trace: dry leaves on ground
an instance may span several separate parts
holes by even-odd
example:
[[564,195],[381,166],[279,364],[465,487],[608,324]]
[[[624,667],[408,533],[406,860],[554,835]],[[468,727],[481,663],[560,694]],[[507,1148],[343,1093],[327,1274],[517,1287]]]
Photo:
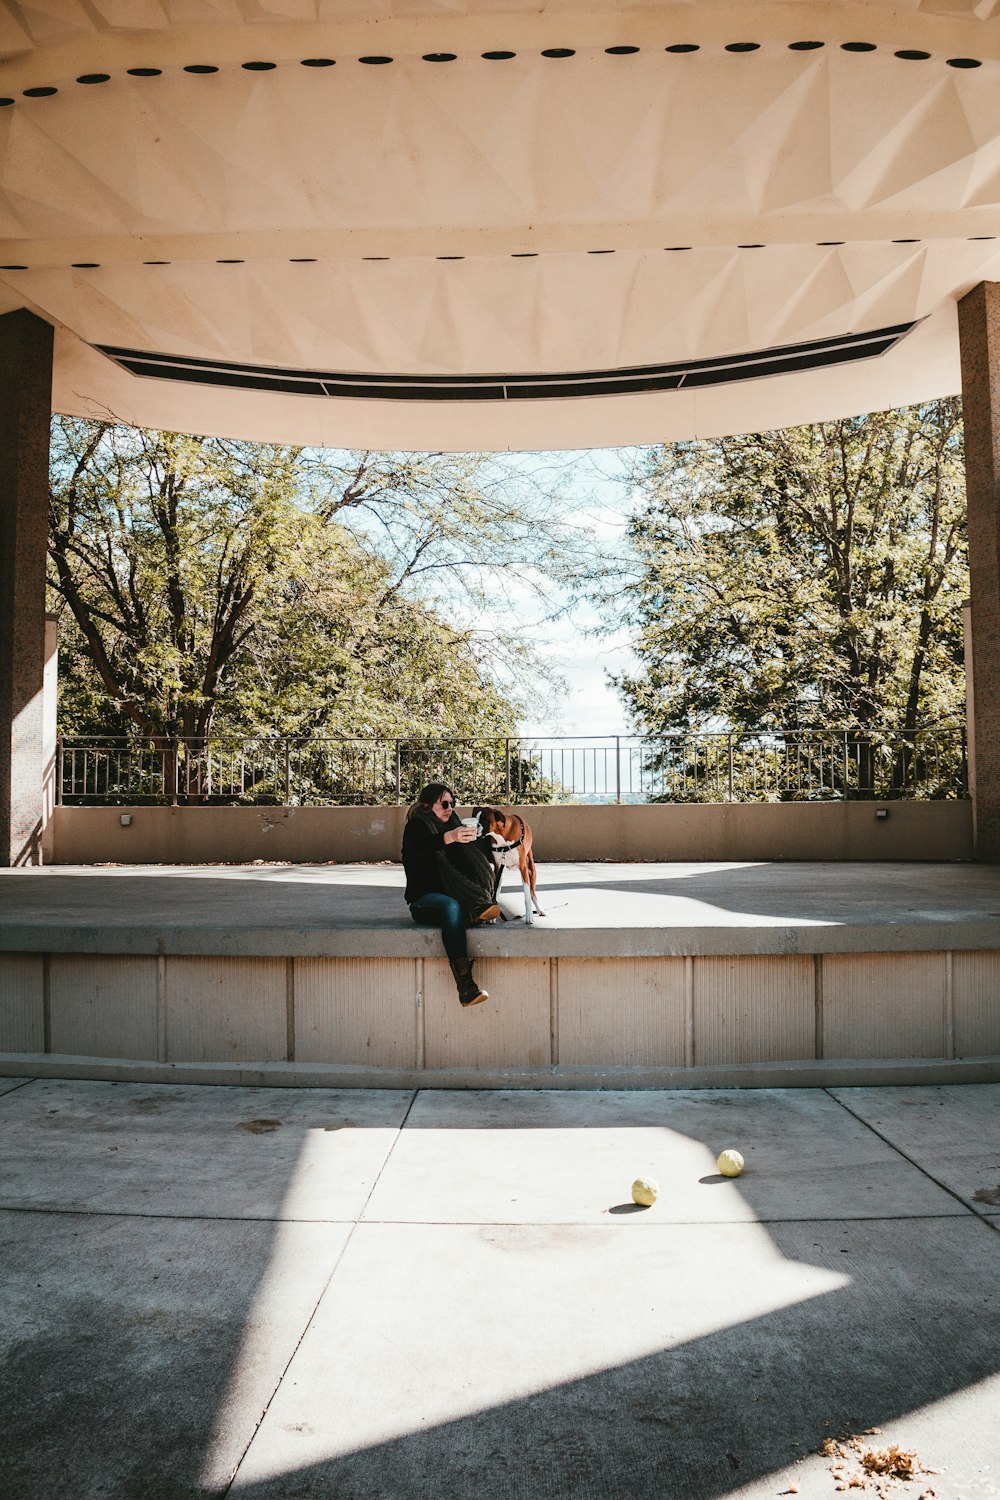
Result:
[[[867,1445],[864,1439],[880,1435],[881,1429],[872,1427],[859,1434],[844,1433],[835,1438],[823,1438],[818,1451],[820,1455],[833,1460],[829,1466],[838,1490],[875,1489],[882,1495],[898,1481],[910,1482],[922,1475],[937,1473],[922,1463],[915,1451],[903,1449],[895,1444],[880,1449]],[[934,1500],[934,1490],[928,1488],[918,1500]],[[846,1471],[853,1462],[859,1466],[851,1472]]]

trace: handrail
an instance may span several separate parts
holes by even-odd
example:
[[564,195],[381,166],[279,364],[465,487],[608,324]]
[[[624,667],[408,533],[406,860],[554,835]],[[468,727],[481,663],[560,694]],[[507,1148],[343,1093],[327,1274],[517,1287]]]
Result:
[[843,727],[736,730],[667,731],[658,735],[464,736],[441,740],[407,735],[393,738],[227,736],[159,741],[123,736],[63,736],[59,743],[57,795],[62,804],[123,805],[127,803],[338,805],[410,803],[426,781],[453,783],[465,801],[487,803],[828,800],[866,798],[959,798],[968,796],[968,760],[964,725],[945,723],[912,730]]

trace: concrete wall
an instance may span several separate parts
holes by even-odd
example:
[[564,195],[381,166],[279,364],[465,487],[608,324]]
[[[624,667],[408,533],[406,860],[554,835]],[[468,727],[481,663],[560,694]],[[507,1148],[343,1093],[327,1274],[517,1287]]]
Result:
[[443,959],[367,959],[0,953],[0,1073],[213,1081],[443,1086],[691,1086],[707,1083],[824,1083],[946,1078],[957,1068],[973,1078],[1000,1077],[1000,951],[880,953],[717,955],[621,959],[541,957],[479,960],[479,974],[491,993],[490,1003],[463,1012]]
[[[621,806],[553,806],[519,809],[532,825],[538,861],[915,860],[952,861],[972,858],[972,815],[969,801],[871,803],[867,802]],[[257,859],[299,862],[366,862],[398,859],[405,813],[401,807],[325,808],[137,808],[60,807],[54,812],[53,862],[60,864],[116,863],[135,864],[247,863]],[[884,820],[875,817],[879,808],[888,811]]]

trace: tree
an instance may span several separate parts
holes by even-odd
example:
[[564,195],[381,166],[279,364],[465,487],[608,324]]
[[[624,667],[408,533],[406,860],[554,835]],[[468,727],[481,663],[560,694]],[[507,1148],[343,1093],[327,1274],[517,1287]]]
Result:
[[557,487],[510,463],[484,456],[333,454],[132,429],[62,417],[54,421],[50,547],[52,592],[61,612],[61,722],[64,733],[134,731],[159,743],[204,740],[210,732],[246,735],[511,734],[522,701],[512,687],[538,669],[522,631],[495,629],[486,607],[503,597],[503,576],[543,600],[549,580],[580,567],[587,541],[564,523]]
[[647,732],[707,725],[747,730],[835,724],[865,730],[885,725],[908,733],[960,713],[964,694],[961,602],[968,589],[961,414],[958,400],[941,400],[925,406],[788,430],[652,449],[640,456],[633,479],[640,504],[629,525],[638,565],[625,590],[641,669],[616,681],[637,723]]

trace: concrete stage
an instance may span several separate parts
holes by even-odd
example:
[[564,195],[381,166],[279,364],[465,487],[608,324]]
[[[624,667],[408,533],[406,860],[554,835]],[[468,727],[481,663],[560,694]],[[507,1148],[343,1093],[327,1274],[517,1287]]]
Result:
[[[185,1500],[226,1495],[254,1500],[769,1500],[797,1489],[799,1500],[831,1500],[872,1456],[896,1447],[913,1456],[914,1483],[882,1481],[886,1499],[990,1500],[1000,1471],[1000,1087],[591,1093],[281,1090],[55,1081],[0,1082],[0,1243],[6,1298],[0,1337],[0,1489],[18,1500]],[[658,1178],[661,1197],[650,1210],[632,1208],[629,1185],[639,1172]],[[718,1177],[714,1158],[727,1145],[741,1149],[748,1169],[737,1182]]]
[[[471,939],[492,1001],[469,1012],[458,1007],[437,932],[415,927],[402,905],[402,871],[394,865],[49,868],[0,872],[0,1069],[4,1074],[298,1085],[632,1087],[1000,1079],[1000,868],[967,864],[729,864],[546,864],[541,871],[540,896],[547,915],[529,928],[519,919],[478,930]],[[503,898],[512,915],[523,910],[519,886]]]

